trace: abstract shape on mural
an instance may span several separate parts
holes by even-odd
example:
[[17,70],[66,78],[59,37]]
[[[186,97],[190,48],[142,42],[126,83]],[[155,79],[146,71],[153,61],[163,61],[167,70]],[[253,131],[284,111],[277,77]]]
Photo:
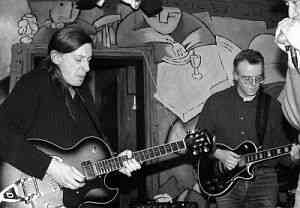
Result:
[[[130,14],[120,22],[117,32],[117,42],[119,46],[123,47],[143,45],[149,43],[153,43],[155,60],[158,64],[157,83],[157,90],[154,97],[157,99],[175,114],[180,117],[183,121],[187,121],[196,115],[201,111],[203,104],[210,94],[210,87],[222,81],[228,79],[226,73],[223,69],[216,45],[216,37],[208,27],[202,20],[175,7],[163,7],[158,16],[148,17],[141,9]],[[197,62],[197,66],[193,64]]]
[[23,15],[31,13],[27,0],[6,0],[4,1],[0,1],[0,58],[0,80],[1,80],[9,76],[10,71],[11,53],[11,47],[14,43],[18,43],[20,37],[18,33],[18,22]]
[[116,38],[114,26],[120,21],[120,15],[108,15],[101,17],[94,22],[93,24],[96,29],[96,34],[95,47],[98,48],[104,47],[109,48],[113,45],[116,45]]
[[35,34],[36,34],[38,30],[38,26],[36,17],[32,14],[24,14],[18,22],[18,33],[20,37],[19,40],[22,43],[31,43]]
[[[285,80],[285,72],[286,70],[285,65],[286,59],[285,55],[276,44],[274,40],[275,38],[273,34],[263,34],[263,33],[255,36],[251,41],[248,48],[253,49],[259,51],[264,56],[265,62],[265,79],[264,84],[274,83],[275,82],[284,82]],[[281,67],[284,66],[284,68]]]

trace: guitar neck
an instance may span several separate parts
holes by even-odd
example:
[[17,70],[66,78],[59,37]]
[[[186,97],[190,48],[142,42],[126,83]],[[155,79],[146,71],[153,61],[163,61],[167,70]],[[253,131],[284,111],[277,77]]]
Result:
[[290,144],[286,145],[278,147],[265,150],[259,151],[255,153],[251,153],[243,155],[244,159],[246,163],[256,163],[268,160],[277,158],[283,156],[284,156],[290,153],[292,146],[293,145]]
[[[129,159],[126,154],[122,156],[112,157],[108,159],[96,161],[96,162],[87,161],[82,163],[81,165],[85,174],[85,175],[89,180],[89,178],[93,178],[97,176],[105,174],[121,169],[123,166],[123,162],[129,160]],[[182,141],[178,141],[162,145],[155,146],[150,148],[133,152],[133,157],[136,161],[140,163],[172,154],[173,153],[181,151],[186,149],[186,145],[183,139]]]

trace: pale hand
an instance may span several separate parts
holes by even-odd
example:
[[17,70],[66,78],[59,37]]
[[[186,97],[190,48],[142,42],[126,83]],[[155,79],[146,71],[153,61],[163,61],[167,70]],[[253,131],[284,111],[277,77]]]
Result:
[[121,156],[128,155],[126,156],[130,159],[128,160],[123,162],[123,167],[118,171],[130,177],[132,172],[137,170],[141,168],[141,166],[139,162],[138,162],[132,157],[133,155],[132,151],[128,150],[126,150],[122,152],[117,156]]
[[173,52],[175,56],[176,57],[184,57],[188,55],[188,53],[182,44],[181,44],[177,42],[176,42],[172,44],[174,45],[173,46],[172,50],[173,48]]
[[228,170],[231,170],[236,167],[236,166],[240,160],[240,156],[237,154],[231,151],[225,150],[217,149],[214,154],[215,157],[221,161]]
[[294,161],[299,161],[300,157],[300,146],[299,144],[295,145],[297,144],[294,144],[293,143],[292,148],[290,152],[291,160]]

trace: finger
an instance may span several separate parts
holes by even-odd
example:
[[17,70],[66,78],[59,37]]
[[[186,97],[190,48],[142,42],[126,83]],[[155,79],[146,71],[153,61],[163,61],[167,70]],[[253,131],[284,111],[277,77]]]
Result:
[[126,161],[128,162],[128,166],[131,171],[135,171],[141,168],[141,165],[134,159],[130,159],[132,160]]
[[125,161],[123,164],[126,169],[130,172],[132,172],[136,169],[134,169],[134,166],[131,161],[132,160],[127,160],[129,161]]
[[122,156],[127,156],[128,159],[130,159],[134,156],[133,155],[132,151],[128,150],[125,150],[119,154]]
[[72,167],[72,169],[74,176],[75,180],[82,183],[83,182],[85,181],[85,176],[79,171],[74,167]]
[[240,157],[241,156],[235,153],[233,151],[232,154],[233,159],[239,159]]
[[129,178],[131,176],[131,172],[129,171],[125,168],[122,168],[118,171],[128,176]]
[[68,181],[64,183],[64,187],[69,188],[67,189],[72,189],[72,190],[76,189],[80,187],[78,183],[77,185],[77,183],[74,179],[73,181],[71,180],[69,181]]

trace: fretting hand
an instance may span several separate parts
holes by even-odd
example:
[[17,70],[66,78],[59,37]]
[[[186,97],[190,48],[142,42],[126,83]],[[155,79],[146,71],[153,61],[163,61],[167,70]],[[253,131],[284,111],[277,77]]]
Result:
[[231,170],[236,167],[238,163],[240,160],[240,156],[237,154],[231,151],[225,150],[217,149],[214,154],[215,157],[221,161],[228,170]]
[[292,148],[290,152],[291,160],[294,161],[299,161],[300,157],[300,146],[299,144],[295,145],[297,144],[294,144],[293,143]]
[[126,156],[130,159],[128,160],[123,162],[123,167],[118,171],[130,177],[132,172],[137,170],[141,168],[141,167],[140,163],[136,161],[133,157],[133,155],[132,151],[128,150],[126,150],[122,152],[118,155],[121,156],[128,155]]

